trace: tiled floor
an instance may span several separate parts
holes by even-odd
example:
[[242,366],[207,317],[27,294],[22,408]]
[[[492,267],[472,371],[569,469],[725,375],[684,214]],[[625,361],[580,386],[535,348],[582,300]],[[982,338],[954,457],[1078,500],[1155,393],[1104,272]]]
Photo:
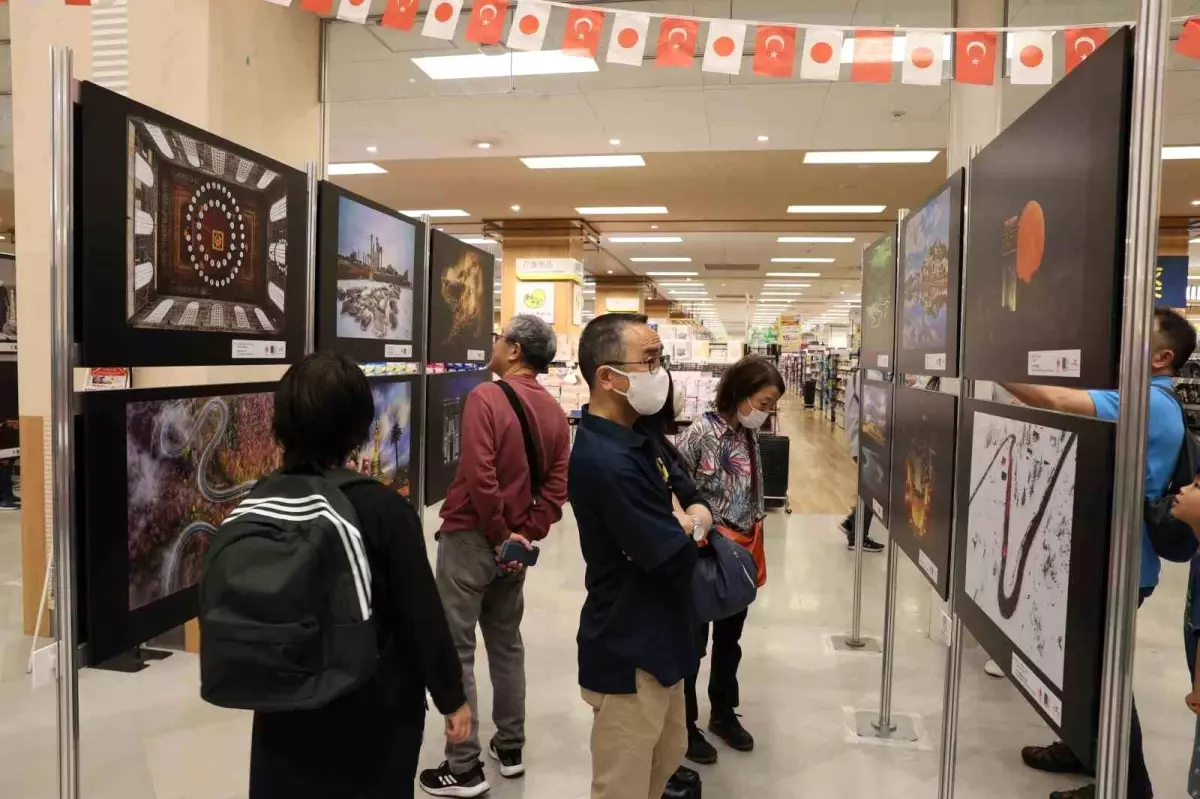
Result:
[[[897,749],[846,743],[842,708],[878,706],[880,657],[830,652],[826,635],[847,631],[853,559],[835,528],[839,516],[798,512],[794,515],[771,514],[767,527],[771,579],[751,612],[744,640],[742,719],[759,741],[754,753],[742,754],[721,748],[719,764],[702,769],[707,799],[754,797],[893,797],[911,799],[936,796],[945,648],[926,636],[931,596],[913,564],[901,559],[896,628],[895,712],[918,713],[930,737],[928,749]],[[249,728],[247,715],[207,707],[196,695],[197,663],[181,653],[134,676],[86,670],[80,677],[84,799],[232,799],[245,796]],[[553,533],[527,586],[525,631],[529,672],[527,776],[519,781],[492,781],[496,799],[572,799],[588,795],[590,712],[580,698],[575,679],[575,631],[582,592],[582,564],[570,515]],[[23,675],[27,645],[16,633],[16,516],[0,518],[0,798],[45,799],[55,796],[54,690],[30,691]],[[1006,682],[982,674],[983,653],[970,648],[963,678],[958,796],[976,799],[1039,797],[1072,781],[1048,778],[1021,767],[1019,745],[1051,740],[1046,728]],[[1137,685],[1150,766],[1160,796],[1182,796],[1194,721],[1181,701],[1189,686],[1180,643],[1184,573],[1174,566],[1140,616]],[[876,635],[882,626],[884,556],[867,556],[864,598],[864,631]],[[832,461],[841,441],[790,415],[786,428],[806,442],[792,452],[820,451]],[[441,761],[441,719],[430,717],[422,766],[432,766]],[[486,720],[491,702],[485,686],[481,707]],[[486,676],[486,657],[481,648],[478,669]],[[793,499],[805,488],[793,478]]]

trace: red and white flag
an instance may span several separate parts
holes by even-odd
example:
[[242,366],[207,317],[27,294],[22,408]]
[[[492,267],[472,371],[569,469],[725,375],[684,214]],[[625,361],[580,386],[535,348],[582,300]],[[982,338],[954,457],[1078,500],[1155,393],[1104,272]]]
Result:
[[427,12],[421,32],[422,36],[447,40],[453,40],[462,8],[463,0],[433,0]]
[[365,24],[371,4],[369,0],[341,0],[337,13],[337,18],[346,21]]
[[541,50],[545,37],[551,10],[550,6],[541,0],[519,0],[506,44],[509,49],[528,51]]
[[606,62],[634,66],[641,66],[645,52],[650,17],[646,14],[637,12],[617,12],[614,16],[614,21],[606,58]]
[[689,67],[693,63],[695,46],[698,39],[699,24],[697,20],[682,18],[664,18],[660,25],[657,43],[655,63],[658,66]]
[[300,7],[305,10],[320,14],[327,14],[333,12],[333,4],[334,0],[301,0]]
[[743,51],[748,27],[743,23],[731,20],[714,20],[709,23],[707,41],[701,67],[702,71],[714,72],[731,75],[740,74]]
[[801,79],[835,81],[839,79],[844,34],[842,30],[822,28],[814,28],[806,30],[800,73]]
[[796,47],[796,29],[789,26],[759,26],[756,30],[756,37],[753,70],[755,74],[771,77],[789,78],[793,75]]
[[472,9],[465,36],[467,40],[478,44],[491,45],[499,44],[502,38],[504,23],[508,8],[507,0],[475,0]]
[[388,0],[382,19],[382,26],[392,29],[410,31],[414,26],[419,3],[418,0]]
[[1053,82],[1052,53],[1052,31],[1021,31],[1010,33],[1012,51],[1010,67],[1010,80],[1013,85],[1047,85]]
[[993,32],[962,32],[955,35],[955,55],[954,62],[956,82],[977,85],[993,85],[995,80],[997,43],[997,35]]
[[860,30],[855,32],[853,43],[853,61],[851,67],[851,80],[855,82],[890,82],[892,78],[893,64],[893,48],[894,36],[892,31],[880,30]]
[[605,12],[593,9],[573,8],[568,12],[561,49],[566,53],[572,55],[587,55],[594,58],[597,54],[601,35],[605,21]]
[[1200,60],[1200,16],[1186,21],[1174,49],[1179,54],[1189,58]]
[[906,84],[923,85],[940,85],[942,79],[944,38],[942,33],[930,32],[908,32],[906,36],[905,58],[902,67],[901,81]]
[[1065,67],[1067,74],[1071,71],[1094,52],[1107,40],[1108,32],[1106,27],[1084,27],[1065,30]]
[[[266,0],[267,2],[286,7],[290,7],[292,3],[292,0]],[[67,0],[67,5],[85,4],[90,5],[90,0]]]

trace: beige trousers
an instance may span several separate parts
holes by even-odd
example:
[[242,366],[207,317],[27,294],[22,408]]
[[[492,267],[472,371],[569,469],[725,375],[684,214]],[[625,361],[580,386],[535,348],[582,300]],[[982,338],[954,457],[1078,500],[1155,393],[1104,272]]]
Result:
[[668,781],[681,763],[687,749],[684,694],[682,681],[665,688],[649,673],[639,670],[636,674],[636,693],[627,695],[601,694],[583,689],[583,698],[594,710],[594,719],[591,739],[592,773],[591,799],[661,799]]

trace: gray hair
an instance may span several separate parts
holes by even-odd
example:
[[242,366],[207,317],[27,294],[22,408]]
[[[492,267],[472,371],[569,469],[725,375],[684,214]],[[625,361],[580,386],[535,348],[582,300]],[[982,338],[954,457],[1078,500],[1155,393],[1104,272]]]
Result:
[[557,349],[557,339],[554,329],[547,322],[536,316],[522,313],[511,318],[505,329],[505,338],[511,342],[521,345],[521,358],[524,363],[539,373],[544,373],[555,358]]
[[599,366],[624,360],[625,352],[624,331],[630,325],[647,323],[647,317],[641,314],[623,313],[608,313],[593,318],[584,329],[581,335],[579,345],[579,367],[589,388],[593,388],[596,374]]

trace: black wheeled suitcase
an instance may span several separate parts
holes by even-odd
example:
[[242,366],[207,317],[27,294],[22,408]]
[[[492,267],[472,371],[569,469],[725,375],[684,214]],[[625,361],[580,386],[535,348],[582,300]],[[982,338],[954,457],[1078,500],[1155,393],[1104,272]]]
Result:
[[663,795],[663,799],[702,799],[702,787],[700,775],[695,771],[682,765],[670,779]]
[[762,460],[763,492],[765,503],[769,505],[783,504],[788,505],[787,497],[789,476],[790,439],[786,436],[765,433],[758,436]]

